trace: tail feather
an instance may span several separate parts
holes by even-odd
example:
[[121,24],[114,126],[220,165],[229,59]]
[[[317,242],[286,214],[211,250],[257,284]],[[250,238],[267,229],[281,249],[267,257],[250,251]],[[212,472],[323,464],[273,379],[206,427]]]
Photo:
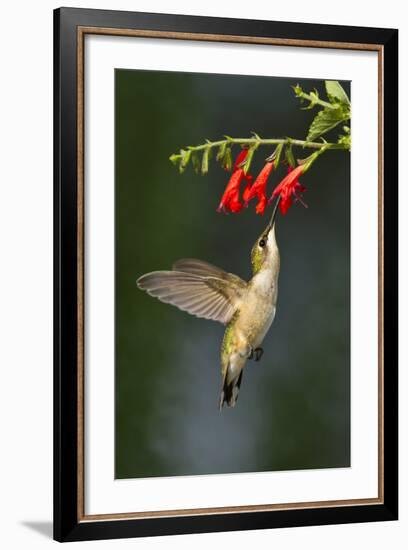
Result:
[[228,376],[225,376],[223,386],[220,397],[219,408],[221,412],[222,409],[225,402],[230,407],[234,407],[238,398],[239,390],[241,385],[242,379],[243,371],[242,369],[238,377],[229,382],[227,380]]

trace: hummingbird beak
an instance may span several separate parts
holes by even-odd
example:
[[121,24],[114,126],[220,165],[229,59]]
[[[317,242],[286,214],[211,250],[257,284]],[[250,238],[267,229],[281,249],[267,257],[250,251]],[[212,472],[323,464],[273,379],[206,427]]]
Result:
[[270,221],[267,227],[266,232],[267,234],[272,230],[274,226],[277,213],[279,204],[281,198],[280,195],[279,195],[275,204]]

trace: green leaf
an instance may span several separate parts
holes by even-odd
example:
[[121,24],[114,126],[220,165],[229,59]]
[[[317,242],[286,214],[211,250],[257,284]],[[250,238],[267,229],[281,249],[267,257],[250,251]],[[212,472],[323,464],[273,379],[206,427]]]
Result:
[[187,166],[191,156],[191,150],[183,150],[183,149],[179,152],[181,152],[181,158],[179,166],[179,172],[182,173],[186,170],[185,169]]
[[179,154],[172,154],[169,158],[169,159],[175,166],[179,166],[178,165],[181,159],[181,155]]
[[249,171],[253,158],[255,152],[259,145],[257,142],[249,147],[247,155],[243,169],[246,175]]
[[292,151],[292,145],[290,144],[286,146],[285,152],[285,156],[289,166],[294,167],[296,166],[296,162]]
[[232,156],[231,147],[227,147],[225,153],[222,164],[223,164],[223,168],[227,171],[230,171],[232,168],[233,163]]
[[340,123],[349,119],[350,115],[349,111],[339,106],[339,107],[335,109],[331,108],[326,108],[320,111],[319,112],[311,123],[307,137],[307,141],[313,141],[317,138],[326,133],[335,127]]
[[196,151],[192,151],[191,158],[192,163],[194,171],[197,173],[199,173],[201,164],[200,161],[200,157],[198,152]]
[[345,106],[350,106],[350,101],[346,93],[338,81],[325,81],[326,92],[329,99],[331,103],[339,103]]
[[302,159],[297,159],[298,161],[298,165],[303,165],[303,174],[307,171],[322,152],[322,150],[320,150],[313,153],[307,157]]
[[205,148],[203,153],[201,167],[201,171],[202,175],[204,175],[208,173],[209,161],[211,149],[209,146]]
[[274,151],[270,156],[265,159],[266,162],[272,162],[273,160],[275,170],[278,168],[283,149],[284,145],[285,144],[281,143],[279,144],[278,144]]
[[278,145],[275,151],[274,163],[275,171],[278,167],[280,162],[281,155],[283,150],[283,145],[282,143]]
[[224,141],[219,147],[216,158],[217,161],[222,161],[224,158],[227,146],[227,141]]

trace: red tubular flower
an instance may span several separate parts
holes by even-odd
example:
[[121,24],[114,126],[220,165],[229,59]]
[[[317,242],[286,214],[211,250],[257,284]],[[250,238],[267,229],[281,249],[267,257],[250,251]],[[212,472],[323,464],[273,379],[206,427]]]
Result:
[[243,198],[246,204],[253,198],[258,198],[258,203],[256,209],[256,213],[263,214],[268,203],[266,196],[266,188],[268,179],[272,171],[274,166],[274,162],[267,162],[257,177],[254,183],[251,187],[247,186],[243,194]]
[[270,201],[278,195],[281,197],[279,205],[282,214],[285,215],[293,203],[293,197],[295,197],[295,201],[298,200],[306,207],[307,207],[302,201],[296,191],[303,192],[307,189],[298,181],[299,176],[302,174],[305,167],[304,165],[300,165],[295,168],[288,166],[288,174],[278,185],[273,192]]
[[259,214],[263,215],[266,207],[268,203],[267,199],[265,194],[260,197],[256,207],[256,213]]
[[221,201],[217,210],[218,212],[230,210],[232,212],[237,213],[242,209],[243,205],[239,199],[240,186],[243,179],[247,180],[247,184],[245,191],[251,186],[253,177],[249,174],[245,174],[243,168],[239,167],[245,160],[248,153],[248,149],[242,149],[236,158],[233,168],[233,172],[230,178],[223,195]]
[[229,210],[233,212],[239,212],[243,206],[239,199],[239,194],[240,186],[241,182],[244,177],[244,171],[242,168],[234,171],[228,183],[223,195],[217,211],[220,212],[223,210]]

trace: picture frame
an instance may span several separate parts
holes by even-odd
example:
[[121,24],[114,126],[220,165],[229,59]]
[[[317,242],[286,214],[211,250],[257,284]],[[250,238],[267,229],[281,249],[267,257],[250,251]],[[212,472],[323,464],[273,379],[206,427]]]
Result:
[[[390,29],[247,20],[68,8],[59,8],[54,13],[54,537],[59,542],[67,541],[272,528],[282,527],[394,520],[398,519],[398,363],[397,256],[398,198],[397,181],[398,107],[398,30]],[[356,52],[375,52],[378,70],[377,148],[378,158],[378,232],[376,236],[378,248],[378,334],[376,399],[378,416],[373,420],[378,428],[377,457],[378,492],[375,497],[257,504],[248,504],[244,498],[239,505],[223,507],[214,506],[126,512],[119,509],[105,514],[89,514],[86,510],[87,480],[83,463],[90,432],[85,428],[86,402],[85,380],[87,375],[84,330],[87,303],[84,267],[89,250],[86,243],[87,223],[84,206],[87,158],[84,113],[84,99],[87,93],[84,84],[86,36],[120,36],[125,40],[145,38],[151,41],[170,40],[182,45],[188,42],[247,45],[272,48],[279,47]],[[361,224],[365,224],[364,209],[361,213]]]

